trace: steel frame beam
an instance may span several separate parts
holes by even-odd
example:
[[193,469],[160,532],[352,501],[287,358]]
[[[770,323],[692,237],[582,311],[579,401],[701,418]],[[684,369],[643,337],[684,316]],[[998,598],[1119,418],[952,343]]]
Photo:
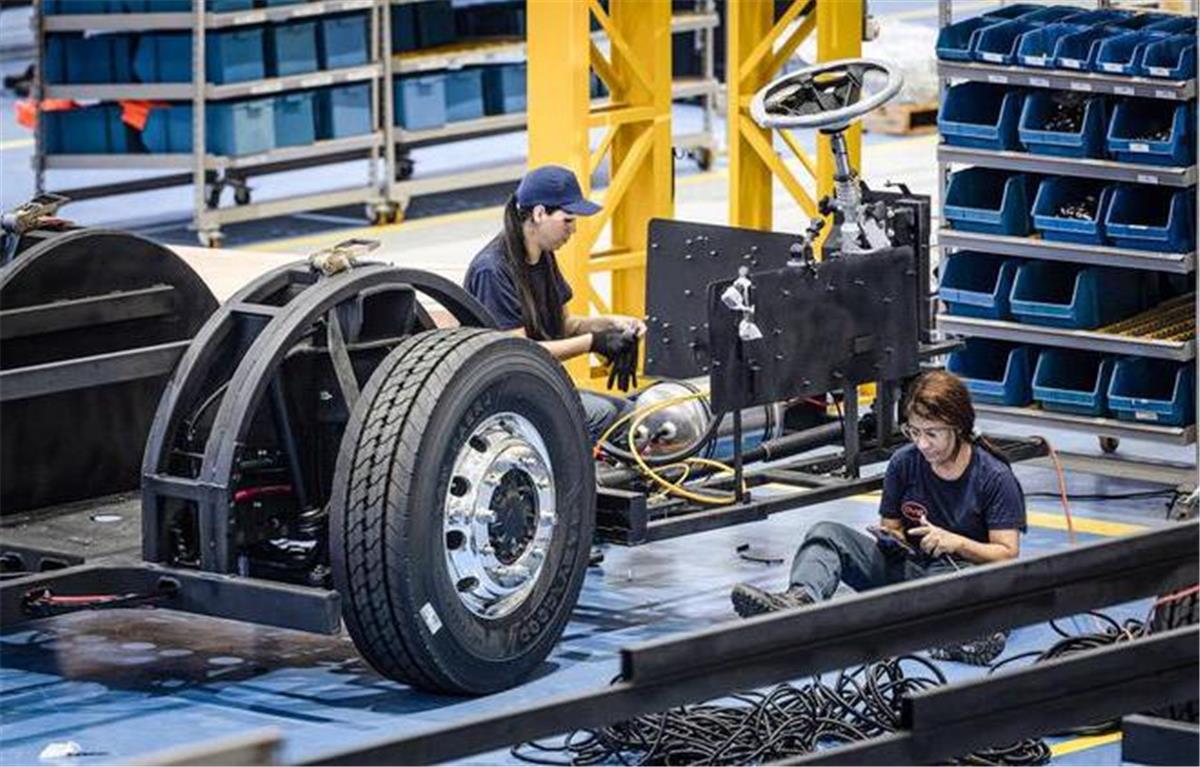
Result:
[[[904,583],[813,606],[758,617],[677,637],[653,641],[622,650],[622,681],[599,690],[563,695],[518,710],[495,713],[401,738],[387,738],[346,750],[318,755],[310,764],[422,764],[448,761],[528,740],[584,727],[601,726],[689,702],[711,699],[736,691],[822,673],[1000,629],[1047,620],[1195,584],[1200,553],[1200,523],[1189,522],[1125,538],[1086,545],[1064,552]],[[1136,664],[1147,659],[1135,652],[1131,661]]]
[[[1196,723],[1135,714],[1123,718],[1121,725],[1121,762],[1149,765],[1174,765],[1200,763],[1200,728]],[[1195,673],[1192,678],[1194,694]]]
[[[528,0],[528,103],[529,167],[555,163],[573,169],[586,196],[591,193],[591,179],[607,158],[609,182],[600,214],[576,219],[577,234],[557,253],[560,267],[575,293],[568,310],[580,316],[615,313],[640,317],[645,314],[645,266],[649,220],[673,216],[673,179],[671,133],[671,3],[667,0],[611,0],[607,13],[597,0]],[[602,381],[585,356],[565,363],[570,374],[580,386],[599,387]],[[600,77],[610,92],[609,103],[591,109],[589,96],[591,72]],[[591,38],[589,22],[593,17],[608,36],[609,50],[606,54]],[[604,131],[594,149],[588,135],[593,127]]]

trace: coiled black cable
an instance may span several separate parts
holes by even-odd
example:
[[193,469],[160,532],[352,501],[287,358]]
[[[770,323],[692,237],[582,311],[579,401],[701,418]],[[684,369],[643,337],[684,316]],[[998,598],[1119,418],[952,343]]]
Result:
[[[873,738],[899,729],[903,698],[946,683],[946,678],[935,664],[919,656],[905,656],[841,671],[829,683],[819,676],[800,686],[783,684],[762,692],[739,693],[724,699],[729,705],[706,702],[639,717],[594,730],[577,730],[554,742],[527,742],[511,748],[514,756],[526,762],[551,765],[621,764],[626,765],[738,765],[771,762],[830,746]],[[1048,763],[1051,752],[1042,740],[1026,740],[1012,745],[978,751],[950,763],[979,765],[1004,764],[1030,765]],[[906,667],[918,666],[916,673],[906,673]]]

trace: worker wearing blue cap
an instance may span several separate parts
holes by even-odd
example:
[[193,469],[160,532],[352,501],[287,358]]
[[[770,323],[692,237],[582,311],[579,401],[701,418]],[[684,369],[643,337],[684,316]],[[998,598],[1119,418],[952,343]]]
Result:
[[[615,381],[623,391],[635,380],[638,340],[647,330],[643,320],[623,315],[583,316],[571,314],[566,307],[574,293],[557,266],[554,252],[566,244],[574,232],[576,216],[592,216],[602,208],[584,197],[573,171],[563,167],[548,164],[527,172],[505,206],[504,229],[475,256],[468,269],[463,286],[490,311],[498,327],[535,340],[560,361],[591,353],[601,355],[614,367],[609,386]],[[627,400],[580,391],[593,441],[628,408]]]

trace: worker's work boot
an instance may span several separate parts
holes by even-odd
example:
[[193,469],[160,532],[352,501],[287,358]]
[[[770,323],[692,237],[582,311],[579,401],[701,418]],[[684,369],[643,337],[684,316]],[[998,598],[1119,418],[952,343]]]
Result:
[[768,592],[747,584],[738,584],[731,591],[731,600],[735,610],[739,616],[745,618],[777,611],[799,607],[814,603],[811,597],[802,587],[792,586],[783,592]]

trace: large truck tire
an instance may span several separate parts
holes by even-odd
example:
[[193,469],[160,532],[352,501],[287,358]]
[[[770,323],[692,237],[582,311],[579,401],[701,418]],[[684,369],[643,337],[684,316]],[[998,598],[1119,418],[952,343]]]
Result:
[[[1192,593],[1181,598],[1165,599],[1156,604],[1150,622],[1150,632],[1155,633],[1196,624],[1200,613],[1200,594]],[[1155,712],[1157,716],[1194,723],[1200,721],[1200,701],[1193,700],[1183,703],[1170,706]]]
[[594,524],[595,492],[594,469],[579,395],[560,364],[534,342],[493,331],[459,328],[423,332],[403,341],[376,369],[352,413],[339,453],[330,505],[330,548],[335,587],[342,596],[344,623],[361,654],[379,673],[427,690],[457,694],[484,694],[514,686],[530,676],[558,641],[577,599],[586,570]]

